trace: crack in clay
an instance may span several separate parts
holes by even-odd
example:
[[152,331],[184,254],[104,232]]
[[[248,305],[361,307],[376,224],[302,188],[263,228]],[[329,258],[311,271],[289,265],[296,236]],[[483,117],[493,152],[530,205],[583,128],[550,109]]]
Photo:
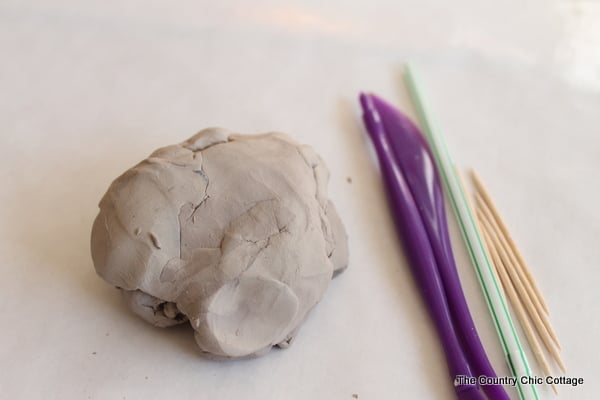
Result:
[[[299,148],[295,148],[308,167],[310,167],[312,171],[313,176],[315,183],[315,191],[314,196],[320,210],[326,218],[327,214],[325,207],[321,203],[319,199],[318,177],[316,172],[317,164],[314,165],[310,164],[306,158],[301,152]],[[323,234],[324,240],[332,245],[331,251],[327,252],[327,258],[331,258],[335,250],[335,243],[332,243],[331,239],[326,235],[327,230],[325,220],[320,214],[321,226],[321,230]]]
[[192,205],[193,207],[192,212],[188,218],[188,220],[191,220],[193,225],[194,224],[196,223],[196,214],[199,209],[210,197],[211,196],[207,195],[196,205]]
[[187,317],[178,310],[174,302],[163,302],[156,304],[151,304],[139,303],[139,307],[140,306],[146,309],[151,310],[154,316],[160,315],[162,317],[170,319],[179,322],[184,322]]
[[[249,270],[254,264],[256,260],[262,252],[268,248],[270,244],[270,238],[272,237],[268,237],[264,246],[260,245],[260,247],[256,253],[252,255],[250,260],[245,267],[241,270],[240,275],[241,275]],[[259,243],[252,241],[248,241],[256,245]]]
[[[317,198],[318,185],[317,187],[317,177],[315,172],[310,163],[302,152],[300,148],[296,146],[295,150],[296,152],[300,157],[300,158],[307,167],[311,169],[314,181],[315,186],[314,193],[315,191],[314,197],[317,201],[317,205],[318,203],[320,205]],[[306,221],[306,224],[305,229],[309,229],[310,221]]]
[[311,169],[315,184],[314,197],[317,202],[317,203],[322,210],[323,208],[319,199],[319,188],[318,184],[319,180],[316,171],[317,166],[318,168],[318,164],[311,164],[306,158],[299,148],[296,148],[296,150],[308,167]]
[[228,139],[228,140],[213,143],[203,146],[201,149],[197,150],[193,150],[191,151],[198,152],[202,152],[213,147],[226,144],[231,142],[232,141]]
[[193,205],[193,210],[190,215],[189,219],[191,219],[194,225],[196,221],[196,213],[199,208],[210,198],[208,191],[210,183],[210,179],[208,175],[204,169],[204,166],[202,162],[200,169],[195,169],[193,172],[201,176],[204,180],[206,184],[203,197],[197,205]]

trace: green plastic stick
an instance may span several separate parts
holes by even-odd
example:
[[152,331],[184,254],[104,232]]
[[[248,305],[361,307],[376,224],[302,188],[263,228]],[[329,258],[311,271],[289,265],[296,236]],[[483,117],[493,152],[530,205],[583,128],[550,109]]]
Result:
[[524,376],[531,376],[531,370],[510,316],[505,298],[490,261],[483,246],[483,241],[476,228],[474,219],[455,171],[454,165],[443,137],[439,129],[432,119],[430,110],[425,100],[418,76],[413,68],[407,65],[405,77],[413,102],[439,168],[446,192],[455,214],[490,312],[510,369],[513,374],[517,379],[517,389],[522,400],[539,399],[538,392],[533,384],[523,385],[519,379]]

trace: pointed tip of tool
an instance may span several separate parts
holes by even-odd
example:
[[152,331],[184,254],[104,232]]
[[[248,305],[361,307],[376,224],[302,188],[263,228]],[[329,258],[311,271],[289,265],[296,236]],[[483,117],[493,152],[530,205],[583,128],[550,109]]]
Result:
[[360,92],[359,97],[359,101],[364,112],[368,110],[373,109],[373,104],[369,94],[368,94],[364,92]]
[[390,104],[383,100],[383,99],[372,93],[360,92],[359,98],[363,111],[374,111],[378,113],[384,112],[390,114],[398,114],[404,117],[404,116],[400,111],[396,109]]
[[383,126],[377,109],[373,101],[373,95],[361,92],[359,96],[359,100],[361,105],[363,114],[362,116],[367,132],[372,140],[376,137],[380,138],[383,133]]
[[403,132],[402,135],[417,137],[419,141],[421,141],[425,147],[429,147],[424,143],[423,135],[420,130],[410,117],[398,108],[382,98],[374,94],[368,94],[368,105],[369,109],[376,110],[377,114],[381,120],[383,125],[391,132]]
[[385,109],[393,107],[392,106],[376,95],[372,93],[361,92],[359,98],[360,102],[364,109],[371,109],[378,110],[381,108]]
[[359,96],[359,100],[363,111],[363,113],[371,113],[376,114],[378,119],[381,112],[388,113],[392,112],[393,107],[380,98],[374,94],[370,93],[361,92]]
[[376,95],[371,93],[360,92],[359,100],[364,112],[364,110],[376,110],[378,113],[382,111],[390,113],[393,112],[403,115],[402,113],[384,100]]

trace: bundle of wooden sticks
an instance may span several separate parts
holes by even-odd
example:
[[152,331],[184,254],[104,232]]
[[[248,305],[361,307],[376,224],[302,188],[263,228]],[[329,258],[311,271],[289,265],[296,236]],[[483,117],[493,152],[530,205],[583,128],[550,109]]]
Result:
[[[471,204],[472,210],[477,219],[480,232],[480,237],[484,238],[489,257],[503,286],[509,300],[531,347],[532,351],[544,373],[550,377],[552,373],[539,340],[554,359],[562,371],[567,372],[559,353],[560,343],[550,323],[548,308],[532,274],[521,253],[518,249],[483,182],[475,171],[471,171],[470,176],[475,189],[474,196],[475,202]],[[552,385],[553,390],[557,392],[556,386]]]

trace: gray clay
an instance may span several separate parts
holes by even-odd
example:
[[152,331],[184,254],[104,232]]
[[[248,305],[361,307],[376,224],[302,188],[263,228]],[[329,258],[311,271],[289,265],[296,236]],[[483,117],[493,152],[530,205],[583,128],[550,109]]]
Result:
[[346,267],[348,258],[347,239],[343,225],[326,193],[328,172],[321,159],[310,147],[297,144],[284,134],[237,135],[222,129],[206,129],[181,144],[161,148],[116,179],[100,202],[100,211],[93,225],[91,244],[92,256],[97,273],[107,281],[122,290],[127,303],[135,313],[156,326],[166,327],[189,321],[195,332],[196,342],[206,355],[216,358],[237,358],[262,354],[275,345],[286,347],[310,311],[321,299],[333,275]]

